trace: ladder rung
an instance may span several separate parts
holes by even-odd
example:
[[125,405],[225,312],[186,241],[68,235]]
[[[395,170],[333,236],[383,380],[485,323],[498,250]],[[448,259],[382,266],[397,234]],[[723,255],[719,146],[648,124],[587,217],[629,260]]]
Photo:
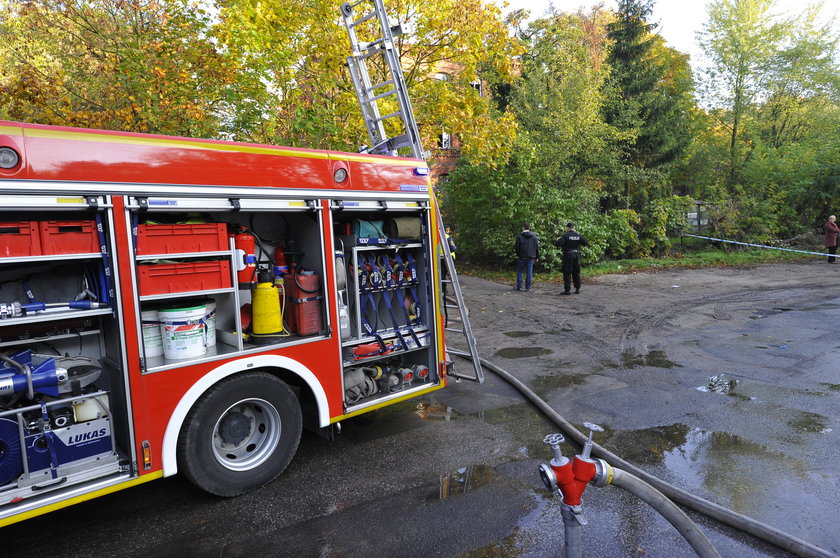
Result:
[[389,91],[370,98],[364,99],[364,102],[369,104],[374,102],[380,99],[394,94],[396,91],[394,88]]
[[363,60],[365,60],[372,57],[381,52],[380,49],[373,49],[373,50],[362,52],[364,53],[359,54],[359,58]]
[[453,332],[458,333],[464,334],[466,332],[462,329],[446,328],[445,327],[445,331]]
[[379,118],[374,119],[374,121],[383,121],[396,116],[400,116],[401,115],[401,111],[397,111],[388,115],[379,117]]
[[[362,50],[369,50],[372,48],[377,47],[385,42],[385,38],[383,37],[370,42],[365,44],[365,45]],[[378,48],[377,51],[379,50]]]
[[375,17],[378,15],[376,11],[372,11],[361,18],[349,24],[349,27],[355,27]]
[[[394,85],[394,79],[389,79],[391,80],[387,80],[375,85],[373,85],[368,88],[368,92],[372,92],[385,86],[392,85]],[[393,92],[397,89],[392,89]]]

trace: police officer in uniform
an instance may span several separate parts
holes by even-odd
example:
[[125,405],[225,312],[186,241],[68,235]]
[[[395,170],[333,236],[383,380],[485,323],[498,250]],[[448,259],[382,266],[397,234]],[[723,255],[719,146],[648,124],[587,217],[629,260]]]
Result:
[[574,230],[575,224],[570,222],[566,224],[567,232],[555,240],[555,245],[563,250],[562,264],[563,268],[564,290],[563,295],[570,295],[572,282],[575,288],[575,294],[579,294],[581,285],[580,272],[580,258],[579,247],[588,245],[588,242],[581,234]]

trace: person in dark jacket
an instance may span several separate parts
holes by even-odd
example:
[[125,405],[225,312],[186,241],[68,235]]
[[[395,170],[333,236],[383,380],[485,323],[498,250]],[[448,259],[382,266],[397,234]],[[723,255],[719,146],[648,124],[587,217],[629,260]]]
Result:
[[525,275],[524,289],[527,293],[531,287],[534,261],[539,258],[539,239],[537,235],[530,231],[530,225],[525,223],[522,232],[517,235],[515,243],[515,251],[517,258],[517,277],[515,290],[522,290],[523,282],[523,272]]
[[563,235],[555,240],[555,245],[563,250],[562,264],[564,285],[564,291],[561,295],[570,295],[572,283],[573,282],[575,289],[575,294],[579,294],[581,285],[580,272],[580,255],[579,251],[580,247],[588,245],[588,242],[581,234],[574,230],[575,226],[572,222],[566,224],[567,232]]
[[828,258],[828,263],[836,263],[836,259],[835,256],[838,243],[838,236],[840,233],[840,228],[836,223],[836,216],[831,215],[824,226],[825,236],[824,240],[829,254],[832,254]]

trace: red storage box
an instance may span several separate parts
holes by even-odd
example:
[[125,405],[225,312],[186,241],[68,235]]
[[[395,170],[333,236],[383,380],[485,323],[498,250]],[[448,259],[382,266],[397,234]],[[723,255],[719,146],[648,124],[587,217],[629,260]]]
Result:
[[224,223],[204,223],[200,224],[138,224],[136,255],[187,253],[218,251],[225,251],[229,249],[229,244],[226,226]]
[[41,247],[37,221],[8,221],[4,222],[0,222],[0,257],[10,257],[33,256],[41,255]]
[[79,220],[77,221],[40,221],[40,239],[42,254],[47,255],[89,253],[100,253],[99,239],[94,220]]
[[138,266],[139,291],[141,296],[230,288],[231,284],[230,262],[226,260],[220,261],[201,261],[170,264],[147,264]]

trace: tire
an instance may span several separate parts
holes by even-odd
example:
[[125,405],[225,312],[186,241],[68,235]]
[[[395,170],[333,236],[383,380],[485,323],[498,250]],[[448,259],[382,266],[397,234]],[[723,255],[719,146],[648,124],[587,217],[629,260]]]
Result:
[[267,373],[257,372],[234,376],[215,385],[198,400],[188,415],[181,430],[177,452],[179,468],[195,485],[214,495],[229,497],[236,496],[258,488],[276,478],[288,465],[295,453],[301,437],[302,419],[299,403],[293,391],[282,381]]

